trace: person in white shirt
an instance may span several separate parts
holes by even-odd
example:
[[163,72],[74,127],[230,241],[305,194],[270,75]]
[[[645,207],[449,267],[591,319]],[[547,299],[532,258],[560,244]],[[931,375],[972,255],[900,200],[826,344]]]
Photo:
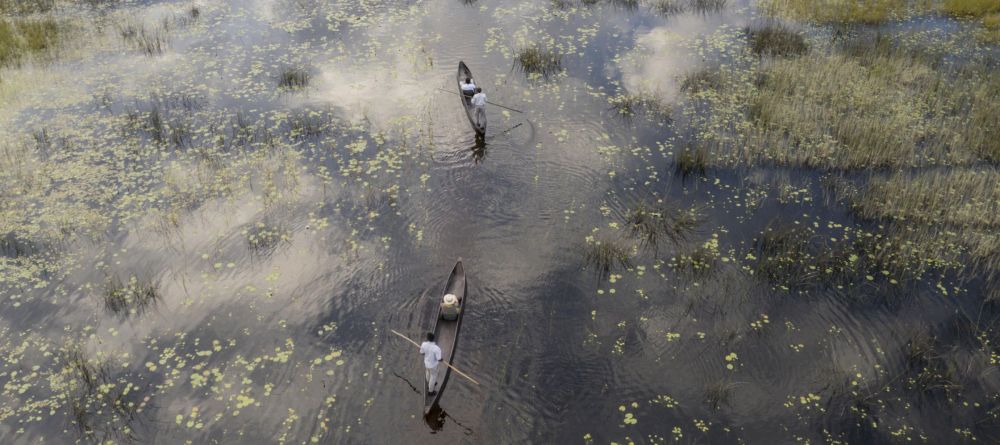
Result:
[[437,368],[442,359],[442,352],[439,346],[434,341],[436,336],[432,333],[428,333],[426,337],[428,340],[423,342],[420,347],[420,353],[424,355],[425,375],[428,387],[428,395],[434,395],[436,391],[437,378],[438,372]]
[[476,94],[472,97],[471,102],[475,108],[476,112],[476,124],[481,126],[481,122],[485,123],[486,116],[485,113],[485,108],[487,101],[487,96],[483,93],[481,88],[477,87],[476,90]]
[[470,97],[474,95],[476,91],[476,87],[471,78],[466,77],[465,82],[461,85],[461,89],[464,95]]

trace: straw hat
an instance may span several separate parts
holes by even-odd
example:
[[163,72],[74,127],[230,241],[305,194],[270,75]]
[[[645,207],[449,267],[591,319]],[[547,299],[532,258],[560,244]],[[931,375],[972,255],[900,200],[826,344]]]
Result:
[[453,294],[448,293],[444,297],[444,303],[447,305],[455,305],[457,302],[457,297]]

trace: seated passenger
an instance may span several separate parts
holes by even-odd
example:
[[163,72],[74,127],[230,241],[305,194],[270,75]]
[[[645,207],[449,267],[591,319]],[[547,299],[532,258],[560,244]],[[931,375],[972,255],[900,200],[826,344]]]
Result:
[[441,317],[445,320],[452,321],[457,319],[460,311],[459,301],[455,295],[449,293],[444,296],[443,301],[440,306]]
[[475,93],[476,87],[470,78],[466,77],[465,81],[461,86],[462,92],[465,96],[472,97]]

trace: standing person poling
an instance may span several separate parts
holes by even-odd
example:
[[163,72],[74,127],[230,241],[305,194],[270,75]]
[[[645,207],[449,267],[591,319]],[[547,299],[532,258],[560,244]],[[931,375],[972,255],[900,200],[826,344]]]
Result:
[[442,352],[440,348],[435,342],[435,336],[432,332],[426,335],[427,340],[420,345],[420,353],[424,355],[425,373],[425,379],[427,383],[428,393],[430,395],[436,394],[436,389],[438,370],[437,368],[442,359]]
[[486,120],[485,109],[487,101],[487,97],[485,93],[483,93],[481,88],[478,87],[475,89],[476,93],[471,99],[471,103],[475,109],[476,113],[475,117],[477,125],[484,125]]

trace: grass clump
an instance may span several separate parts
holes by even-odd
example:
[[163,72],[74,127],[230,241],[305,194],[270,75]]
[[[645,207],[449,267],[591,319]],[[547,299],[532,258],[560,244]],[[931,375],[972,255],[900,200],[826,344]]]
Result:
[[714,268],[720,257],[719,244],[717,235],[713,235],[709,240],[686,253],[677,255],[670,259],[668,265],[673,269],[679,272],[694,276],[700,276],[705,274]]
[[620,116],[626,117],[630,117],[640,113],[652,118],[662,119],[666,121],[671,121],[672,108],[657,95],[651,93],[643,92],[636,94],[620,94],[610,98],[608,100],[612,108],[617,111]]
[[665,240],[669,241],[675,245],[688,241],[697,231],[704,219],[700,211],[695,208],[683,210],[662,205],[653,205],[639,204],[626,215],[625,222],[626,230],[631,237],[638,239],[642,247],[655,249]]
[[760,56],[795,56],[804,54],[809,50],[804,36],[781,24],[770,24],[762,26],[745,28],[745,32],[748,38],[751,51]]
[[602,277],[606,277],[610,275],[612,271],[620,269],[628,269],[632,267],[631,257],[633,248],[617,241],[609,239],[602,240],[595,240],[588,242],[585,253],[585,263],[589,266],[593,266],[598,275]]
[[562,56],[552,50],[543,48],[537,45],[532,45],[520,48],[517,52],[515,61],[520,70],[528,74],[540,75],[546,77],[561,71],[561,66]]
[[675,171],[683,177],[694,175],[705,175],[708,167],[708,150],[701,144],[697,144],[693,147],[689,145],[679,151],[675,158]]
[[85,441],[94,443],[135,442],[138,438],[134,425],[140,418],[147,402],[143,400],[140,387],[128,380],[126,375],[115,376],[106,365],[88,357],[79,348],[72,348],[63,352],[61,359],[62,368],[59,373],[60,381],[65,383],[60,385],[66,405],[70,422]]
[[163,54],[167,47],[169,39],[168,36],[168,25],[166,21],[160,26],[153,28],[147,28],[145,24],[141,24],[130,20],[118,25],[118,32],[124,42],[128,45],[145,55],[151,57]]
[[105,308],[110,313],[123,317],[142,315],[162,298],[159,292],[158,285],[150,281],[140,280],[133,275],[124,283],[116,276],[111,277],[105,287],[103,297]]
[[689,73],[681,80],[680,91],[696,94],[703,91],[718,90],[723,86],[723,78],[718,69],[712,68],[704,68]]
[[298,67],[287,67],[283,69],[279,75],[278,84],[279,88],[287,90],[300,90],[305,88],[308,86],[311,79],[311,74],[305,69]]
[[243,230],[242,233],[246,240],[248,249],[252,255],[269,255],[275,251],[280,244],[289,242],[291,235],[290,231],[278,225],[269,224],[264,222],[258,222]]
[[691,11],[696,13],[703,14],[715,13],[724,10],[728,3],[728,0],[689,0],[688,5]]
[[686,10],[685,2],[681,0],[658,0],[653,3],[652,8],[661,15],[667,17],[684,13]]
[[0,19],[0,66],[18,66],[26,56],[42,54],[54,48],[58,42],[63,31],[58,22],[52,19]]
[[853,0],[849,1],[839,0],[763,0],[760,5],[769,15],[820,23],[853,23],[876,24],[883,23],[905,12],[908,0]]
[[700,14],[716,13],[724,10],[728,4],[728,0],[655,0],[652,5],[652,9],[661,15],[667,17],[684,13],[689,12]]

